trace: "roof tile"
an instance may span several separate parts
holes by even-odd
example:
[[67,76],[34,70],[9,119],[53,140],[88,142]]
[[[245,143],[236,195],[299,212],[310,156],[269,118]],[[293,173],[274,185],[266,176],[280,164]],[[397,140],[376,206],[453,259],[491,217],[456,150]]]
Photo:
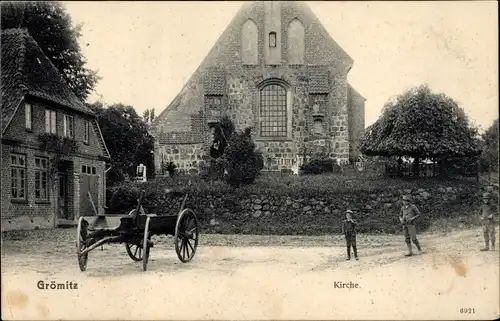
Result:
[[225,77],[225,73],[224,69],[215,67],[208,69],[205,75],[204,87],[205,91],[205,95],[224,95],[225,91],[225,83],[226,85]]
[[309,80],[309,93],[314,94],[326,94],[330,92],[329,79],[329,72],[327,68],[316,67],[314,68],[309,68],[308,72]]
[[5,130],[15,112],[20,101],[26,94],[55,103],[77,111],[89,114],[94,114],[90,109],[85,106],[83,102],[79,100],[62,77],[57,69],[43,52],[31,35],[24,29],[8,29],[1,32],[1,72],[2,106],[2,132]]

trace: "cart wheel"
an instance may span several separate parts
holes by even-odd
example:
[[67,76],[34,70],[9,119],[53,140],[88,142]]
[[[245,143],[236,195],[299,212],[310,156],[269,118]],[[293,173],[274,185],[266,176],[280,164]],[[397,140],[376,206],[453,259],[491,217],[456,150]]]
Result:
[[86,270],[88,258],[88,252],[82,255],[81,251],[87,248],[86,243],[87,229],[85,224],[84,228],[82,225],[87,223],[84,219],[83,217],[80,217],[78,222],[77,229],[76,245],[77,249],[77,256],[78,262],[80,269],[82,272]]
[[198,223],[195,213],[190,209],[185,209],[179,214],[176,225],[175,240],[175,248],[177,255],[181,262],[186,263],[190,261],[193,258],[197,248],[198,243],[199,231]]
[[130,257],[133,260],[138,262],[143,260],[143,257],[142,244],[139,245],[134,243],[126,243],[125,245],[127,253]]
[[148,260],[150,252],[150,248],[149,244],[151,236],[150,225],[150,217],[147,217],[145,225],[144,233],[143,246],[144,253],[143,258],[143,270],[146,271],[147,269]]

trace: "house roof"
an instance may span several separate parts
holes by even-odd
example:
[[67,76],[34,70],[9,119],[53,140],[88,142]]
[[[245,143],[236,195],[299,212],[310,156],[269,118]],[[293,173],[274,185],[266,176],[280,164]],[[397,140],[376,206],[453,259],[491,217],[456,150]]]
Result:
[[5,132],[21,101],[27,96],[35,97],[85,114],[95,115],[72,91],[57,69],[47,57],[34,39],[26,29],[7,29],[1,31],[1,80],[2,102],[2,132]]

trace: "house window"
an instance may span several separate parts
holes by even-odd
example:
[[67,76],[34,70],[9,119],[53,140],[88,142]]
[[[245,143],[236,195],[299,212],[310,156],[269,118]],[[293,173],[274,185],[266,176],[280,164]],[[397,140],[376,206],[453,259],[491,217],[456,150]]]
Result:
[[90,125],[90,122],[87,120],[85,120],[84,123],[84,143],[88,144],[89,142]]
[[269,35],[269,47],[274,48],[276,47],[276,32],[270,32]]
[[48,200],[48,159],[40,157],[35,157],[35,200]]
[[25,126],[26,130],[31,131],[32,129],[32,105],[28,103],[26,103],[25,106]]
[[96,175],[96,168],[94,167],[92,167],[92,175]]
[[287,93],[285,88],[278,84],[270,84],[263,88],[260,93],[260,136],[265,137],[286,137],[288,132],[287,129]]
[[26,200],[26,156],[21,154],[11,154],[11,193],[12,199],[17,200]]
[[45,112],[45,128],[47,133],[57,134],[56,127],[56,113],[55,111],[46,109]]
[[82,165],[81,171],[82,173],[86,173],[86,166],[84,165]]
[[65,115],[64,115],[64,136],[66,137],[73,138],[74,136],[74,121],[73,116]]

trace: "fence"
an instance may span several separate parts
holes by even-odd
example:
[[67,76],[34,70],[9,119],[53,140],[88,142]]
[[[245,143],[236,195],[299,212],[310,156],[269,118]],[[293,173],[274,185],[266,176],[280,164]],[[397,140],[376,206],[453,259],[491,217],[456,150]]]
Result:
[[418,175],[414,168],[414,164],[412,163],[394,164],[386,163],[385,170],[386,175],[393,177],[412,177],[416,176],[421,177],[453,176],[475,177],[478,178],[479,173],[477,164],[462,164],[451,161],[440,164],[435,162],[429,163],[419,163]]

